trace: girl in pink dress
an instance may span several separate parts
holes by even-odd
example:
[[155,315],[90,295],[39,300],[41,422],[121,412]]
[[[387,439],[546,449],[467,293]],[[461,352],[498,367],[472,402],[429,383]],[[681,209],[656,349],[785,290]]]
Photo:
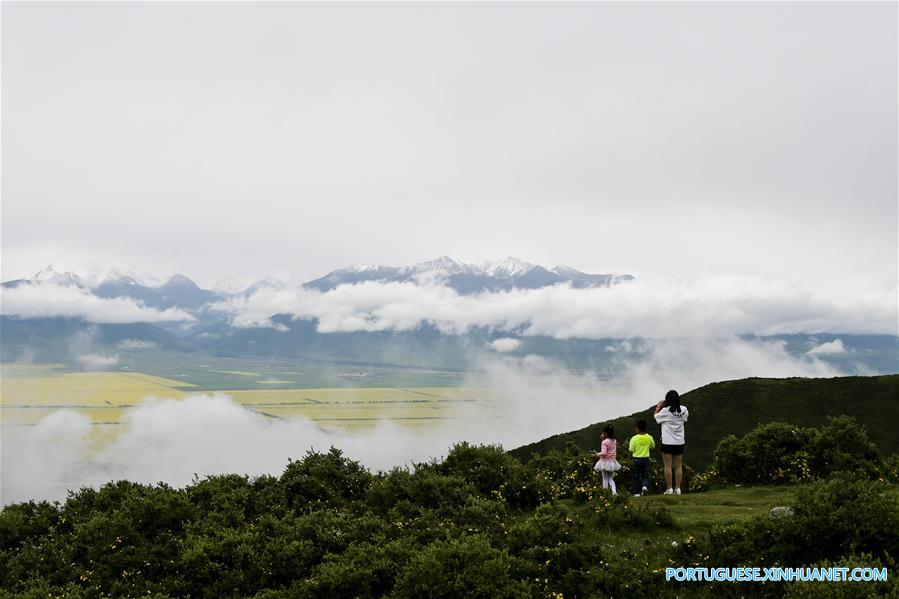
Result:
[[608,424],[603,430],[601,434],[601,449],[599,452],[593,451],[593,455],[599,458],[593,469],[601,473],[603,482],[603,488],[610,488],[612,495],[617,495],[617,489],[613,477],[615,472],[621,469],[621,465],[617,461],[617,443],[613,426]]

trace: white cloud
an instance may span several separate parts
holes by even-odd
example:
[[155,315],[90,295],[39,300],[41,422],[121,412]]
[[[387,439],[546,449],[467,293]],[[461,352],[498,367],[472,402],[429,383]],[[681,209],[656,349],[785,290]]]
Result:
[[183,400],[149,399],[130,411],[118,435],[106,446],[98,446],[86,416],[69,411],[55,412],[35,426],[5,426],[0,485],[3,503],[39,498],[63,499],[67,489],[124,478],[145,483],[164,481],[176,485],[188,484],[195,473],[204,476],[218,473],[279,474],[290,458],[301,457],[309,447],[324,451],[333,444],[367,466],[382,469],[442,456],[454,442],[499,443],[510,448],[649,407],[670,388],[686,391],[710,382],[752,376],[837,376],[841,371],[810,356],[790,357],[783,344],[732,339],[714,341],[693,339],[644,342],[642,358],[621,363],[620,377],[605,381],[588,374],[573,374],[540,357],[481,356],[480,368],[465,384],[483,390],[487,403],[460,405],[457,419],[446,420],[429,427],[405,427],[386,420],[369,429],[346,433],[323,431],[307,420],[273,420],[243,408],[224,395],[192,396]]
[[4,288],[0,294],[1,299],[0,306],[4,315],[25,318],[56,317],[80,318],[93,323],[119,323],[193,321],[195,317],[180,309],[172,308],[160,310],[146,306],[129,298],[103,298],[93,295],[90,291],[72,286],[62,286],[54,284],[23,284],[13,288]]
[[118,356],[111,356],[96,354],[86,354],[77,357],[78,363],[87,370],[92,371],[105,370],[115,366],[120,362]]
[[513,352],[519,349],[523,343],[521,340],[512,338],[498,338],[489,343],[489,347],[495,351],[503,353]]
[[848,353],[841,339],[836,339],[832,341],[823,343],[809,350],[806,354],[813,355],[831,355]]
[[743,334],[773,335],[778,334],[831,332],[896,334],[896,288],[813,289],[782,281],[752,277],[703,277],[687,280],[661,276],[644,275],[633,281],[608,288],[574,289],[562,285],[531,290],[520,289],[475,295],[461,295],[440,284],[385,283],[371,282],[341,286],[325,293],[301,289],[262,290],[249,297],[234,298],[213,307],[231,314],[235,327],[272,326],[268,318],[278,312],[302,319],[317,319],[319,332],[410,330],[429,322],[446,332],[463,332],[473,327],[485,327],[527,335],[544,335],[558,338],[715,337]]

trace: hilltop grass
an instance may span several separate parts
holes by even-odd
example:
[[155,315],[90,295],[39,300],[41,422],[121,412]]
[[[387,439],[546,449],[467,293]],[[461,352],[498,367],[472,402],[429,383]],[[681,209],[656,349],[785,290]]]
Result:
[[[754,517],[766,515],[772,507],[792,505],[800,485],[737,487],[678,496],[650,495],[629,500],[634,508],[662,507],[668,510],[675,524],[672,529],[646,531],[604,527],[585,531],[586,537],[626,550],[640,549],[656,555],[660,564],[667,563],[671,543],[706,532],[715,527],[744,522]],[[590,504],[578,506],[574,501],[566,500],[562,502],[573,509],[588,512],[591,508]],[[894,487],[894,493],[899,497],[899,487]],[[619,492],[624,492],[623,485],[619,485]]]
[[[714,451],[719,441],[728,434],[744,435],[760,424],[771,422],[785,422],[802,427],[821,427],[829,416],[850,415],[866,428],[871,439],[885,454],[899,453],[899,436],[893,415],[899,394],[899,374],[870,377],[847,377],[824,379],[808,379],[802,378],[772,379],[754,378],[710,384],[683,394],[682,401],[690,409],[690,419],[687,425],[687,447],[685,463],[697,471],[706,469],[714,461]],[[661,431],[653,418],[654,406],[631,415],[593,424],[580,430],[560,434],[511,450],[511,455],[526,461],[534,454],[564,449],[570,442],[583,451],[598,448],[601,428],[609,422],[619,431],[619,446],[626,446],[636,420],[643,419],[649,423],[648,432],[659,441]]]
[[[585,527],[581,533],[581,541],[606,549],[609,555],[617,559],[634,561],[646,575],[656,577],[662,585],[664,568],[678,564],[672,561],[674,544],[680,544],[710,531],[715,527],[741,523],[766,514],[774,507],[792,505],[799,485],[731,488],[678,496],[650,495],[629,500],[631,506],[638,508],[664,507],[674,520],[674,527],[649,530],[639,530],[601,525],[594,527]],[[563,504],[574,513],[580,514],[583,520],[589,521],[589,514],[594,507],[590,504],[582,504],[564,499]],[[623,484],[619,484],[619,492],[627,492]],[[894,492],[899,496],[899,487]]]
[[634,498],[635,503],[664,506],[669,509],[678,527],[693,532],[711,528],[712,526],[740,522],[768,512],[772,507],[789,505],[793,502],[798,486],[783,486],[736,487],[678,496],[653,495],[641,498]]

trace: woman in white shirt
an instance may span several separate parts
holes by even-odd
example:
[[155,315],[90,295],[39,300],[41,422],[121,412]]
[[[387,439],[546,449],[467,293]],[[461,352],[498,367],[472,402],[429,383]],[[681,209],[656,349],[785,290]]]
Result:
[[[682,465],[685,444],[684,425],[687,421],[689,413],[686,406],[681,405],[679,395],[676,390],[670,390],[662,401],[656,405],[654,418],[661,426],[661,449],[663,457],[663,469],[667,486],[666,495],[674,494],[681,495]],[[675,484],[672,488],[672,479],[674,479]]]

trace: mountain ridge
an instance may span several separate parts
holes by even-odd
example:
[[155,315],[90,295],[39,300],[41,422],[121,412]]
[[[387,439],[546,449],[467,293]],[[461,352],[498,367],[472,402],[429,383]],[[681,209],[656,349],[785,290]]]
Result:
[[[850,376],[827,378],[749,378],[711,383],[681,394],[682,402],[690,410],[690,418],[686,426],[685,464],[699,471],[711,465],[718,442],[727,435],[743,436],[761,423],[784,422],[797,426],[818,427],[825,424],[828,416],[850,415],[865,427],[871,439],[886,453],[899,453],[899,440],[892,420],[884,417],[893,411],[899,392],[899,374],[874,376]],[[557,434],[511,450],[509,454],[527,461],[531,456],[553,450],[562,450],[570,443],[585,451],[599,448],[601,429],[607,424],[614,426],[621,451],[618,461],[630,459],[626,450],[628,440],[634,433],[634,423],[641,418],[648,423],[647,432],[656,439],[657,447],[651,454],[653,459],[659,460],[660,427],[653,418],[654,405],[629,415],[594,423],[577,430]]]
[[[561,284],[568,284],[576,288],[595,287],[606,287],[634,279],[630,274],[596,274],[583,272],[568,266],[557,266],[550,269],[514,257],[480,262],[463,262],[444,255],[437,258],[405,266],[367,265],[354,264],[328,273],[321,277],[302,283],[299,287],[327,292],[339,286],[370,282],[409,282],[418,284],[427,280],[438,280],[462,294],[519,289],[534,289]],[[246,297],[261,289],[283,289],[293,286],[271,276],[257,280],[241,290],[227,292],[203,288],[184,274],[177,273],[164,280],[144,277],[116,268],[91,277],[83,276],[69,271],[59,272],[51,264],[28,278],[2,282],[3,288],[14,288],[23,284],[54,284],[64,286],[76,286],[103,298],[131,298],[152,307],[163,309],[173,307],[189,310],[198,310],[207,304],[233,297]]]
[[341,285],[368,282],[419,282],[428,276],[438,279],[462,295],[490,291],[504,291],[514,289],[532,289],[561,284],[569,284],[576,288],[593,287],[606,287],[634,279],[630,274],[596,274],[586,273],[567,266],[557,266],[550,269],[512,257],[479,263],[458,261],[446,255],[405,267],[396,267],[381,265],[356,265],[332,271],[317,279],[304,283],[302,288],[329,291]]

